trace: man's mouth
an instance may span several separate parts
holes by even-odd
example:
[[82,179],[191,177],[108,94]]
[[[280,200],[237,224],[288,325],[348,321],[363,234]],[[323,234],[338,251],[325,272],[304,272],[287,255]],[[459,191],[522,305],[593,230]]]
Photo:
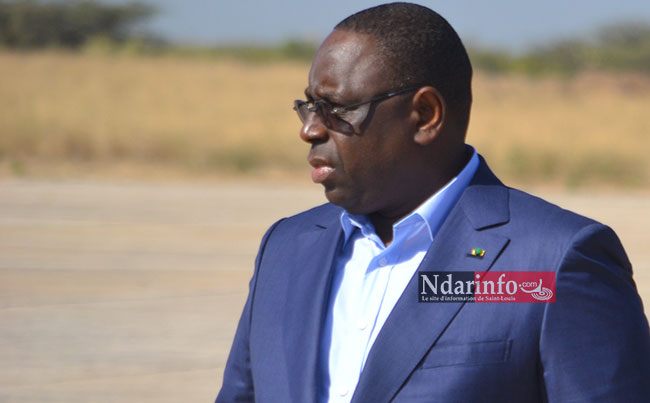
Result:
[[320,166],[313,169],[311,174],[312,178],[313,183],[323,183],[330,175],[334,170],[335,169],[330,166],[322,165],[324,166]]
[[313,182],[318,184],[322,183],[333,173],[334,169],[325,159],[314,157],[316,158],[309,158],[309,162],[313,169],[311,174]]

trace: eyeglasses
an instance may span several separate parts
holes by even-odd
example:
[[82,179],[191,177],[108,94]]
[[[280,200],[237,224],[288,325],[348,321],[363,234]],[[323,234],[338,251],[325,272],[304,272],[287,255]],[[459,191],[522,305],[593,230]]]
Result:
[[344,106],[336,106],[325,100],[307,101],[299,100],[295,100],[293,109],[296,111],[302,123],[308,120],[311,114],[316,112],[326,127],[332,130],[344,133],[351,134],[360,132],[360,128],[366,119],[372,103],[385,100],[394,96],[419,89],[421,87],[410,87],[379,95],[367,100]]

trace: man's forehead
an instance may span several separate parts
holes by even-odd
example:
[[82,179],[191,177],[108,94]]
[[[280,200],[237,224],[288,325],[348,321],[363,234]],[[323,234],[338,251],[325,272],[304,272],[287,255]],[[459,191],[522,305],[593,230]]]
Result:
[[325,40],[314,57],[309,76],[309,85],[306,91],[308,95],[331,98],[335,98],[350,90],[358,91],[367,86],[376,86],[377,76],[381,74],[382,63],[378,54],[375,40],[371,35],[347,31],[335,30]]
[[356,59],[362,57],[368,51],[368,47],[374,47],[375,43],[375,39],[371,35],[349,31],[338,30],[334,30],[325,40],[319,49],[316,56],[338,60],[338,59],[349,58]]

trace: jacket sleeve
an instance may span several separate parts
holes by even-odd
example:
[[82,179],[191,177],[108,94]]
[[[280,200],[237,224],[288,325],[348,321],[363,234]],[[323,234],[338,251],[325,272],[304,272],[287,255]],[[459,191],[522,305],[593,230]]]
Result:
[[249,343],[250,326],[252,318],[252,308],[255,292],[256,282],[267,243],[271,234],[276,227],[282,220],[280,220],[270,227],[263,238],[256,258],[253,276],[249,284],[249,292],[235,335],[234,339],[224,372],[222,387],[216,399],[216,403],[251,402],[255,402],[254,391],[254,383],[252,373]]
[[632,269],[620,241],[611,229],[600,224],[595,223],[585,227],[575,235],[563,258],[557,274],[556,288],[557,302],[546,305],[540,340],[540,357],[547,398],[551,402],[643,402],[650,396],[650,334],[642,303],[632,277]]

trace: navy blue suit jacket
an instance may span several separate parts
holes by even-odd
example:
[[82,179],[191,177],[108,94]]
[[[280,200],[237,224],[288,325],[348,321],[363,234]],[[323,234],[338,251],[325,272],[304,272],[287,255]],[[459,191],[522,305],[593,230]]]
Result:
[[[650,338],[646,317],[632,277],[631,266],[616,235],[610,228],[527,194],[504,186],[482,160],[478,172],[442,225],[418,271],[556,270],[556,303],[418,303],[418,282],[416,273],[386,321],[371,350],[351,402],[620,402],[650,402]],[[330,290],[333,260],[342,240],[339,207],[327,204],[275,223],[263,238],[248,296],[227,364],[217,402],[315,402],[317,398],[319,346]],[[478,246],[487,251],[481,260],[467,255],[469,250]]]

